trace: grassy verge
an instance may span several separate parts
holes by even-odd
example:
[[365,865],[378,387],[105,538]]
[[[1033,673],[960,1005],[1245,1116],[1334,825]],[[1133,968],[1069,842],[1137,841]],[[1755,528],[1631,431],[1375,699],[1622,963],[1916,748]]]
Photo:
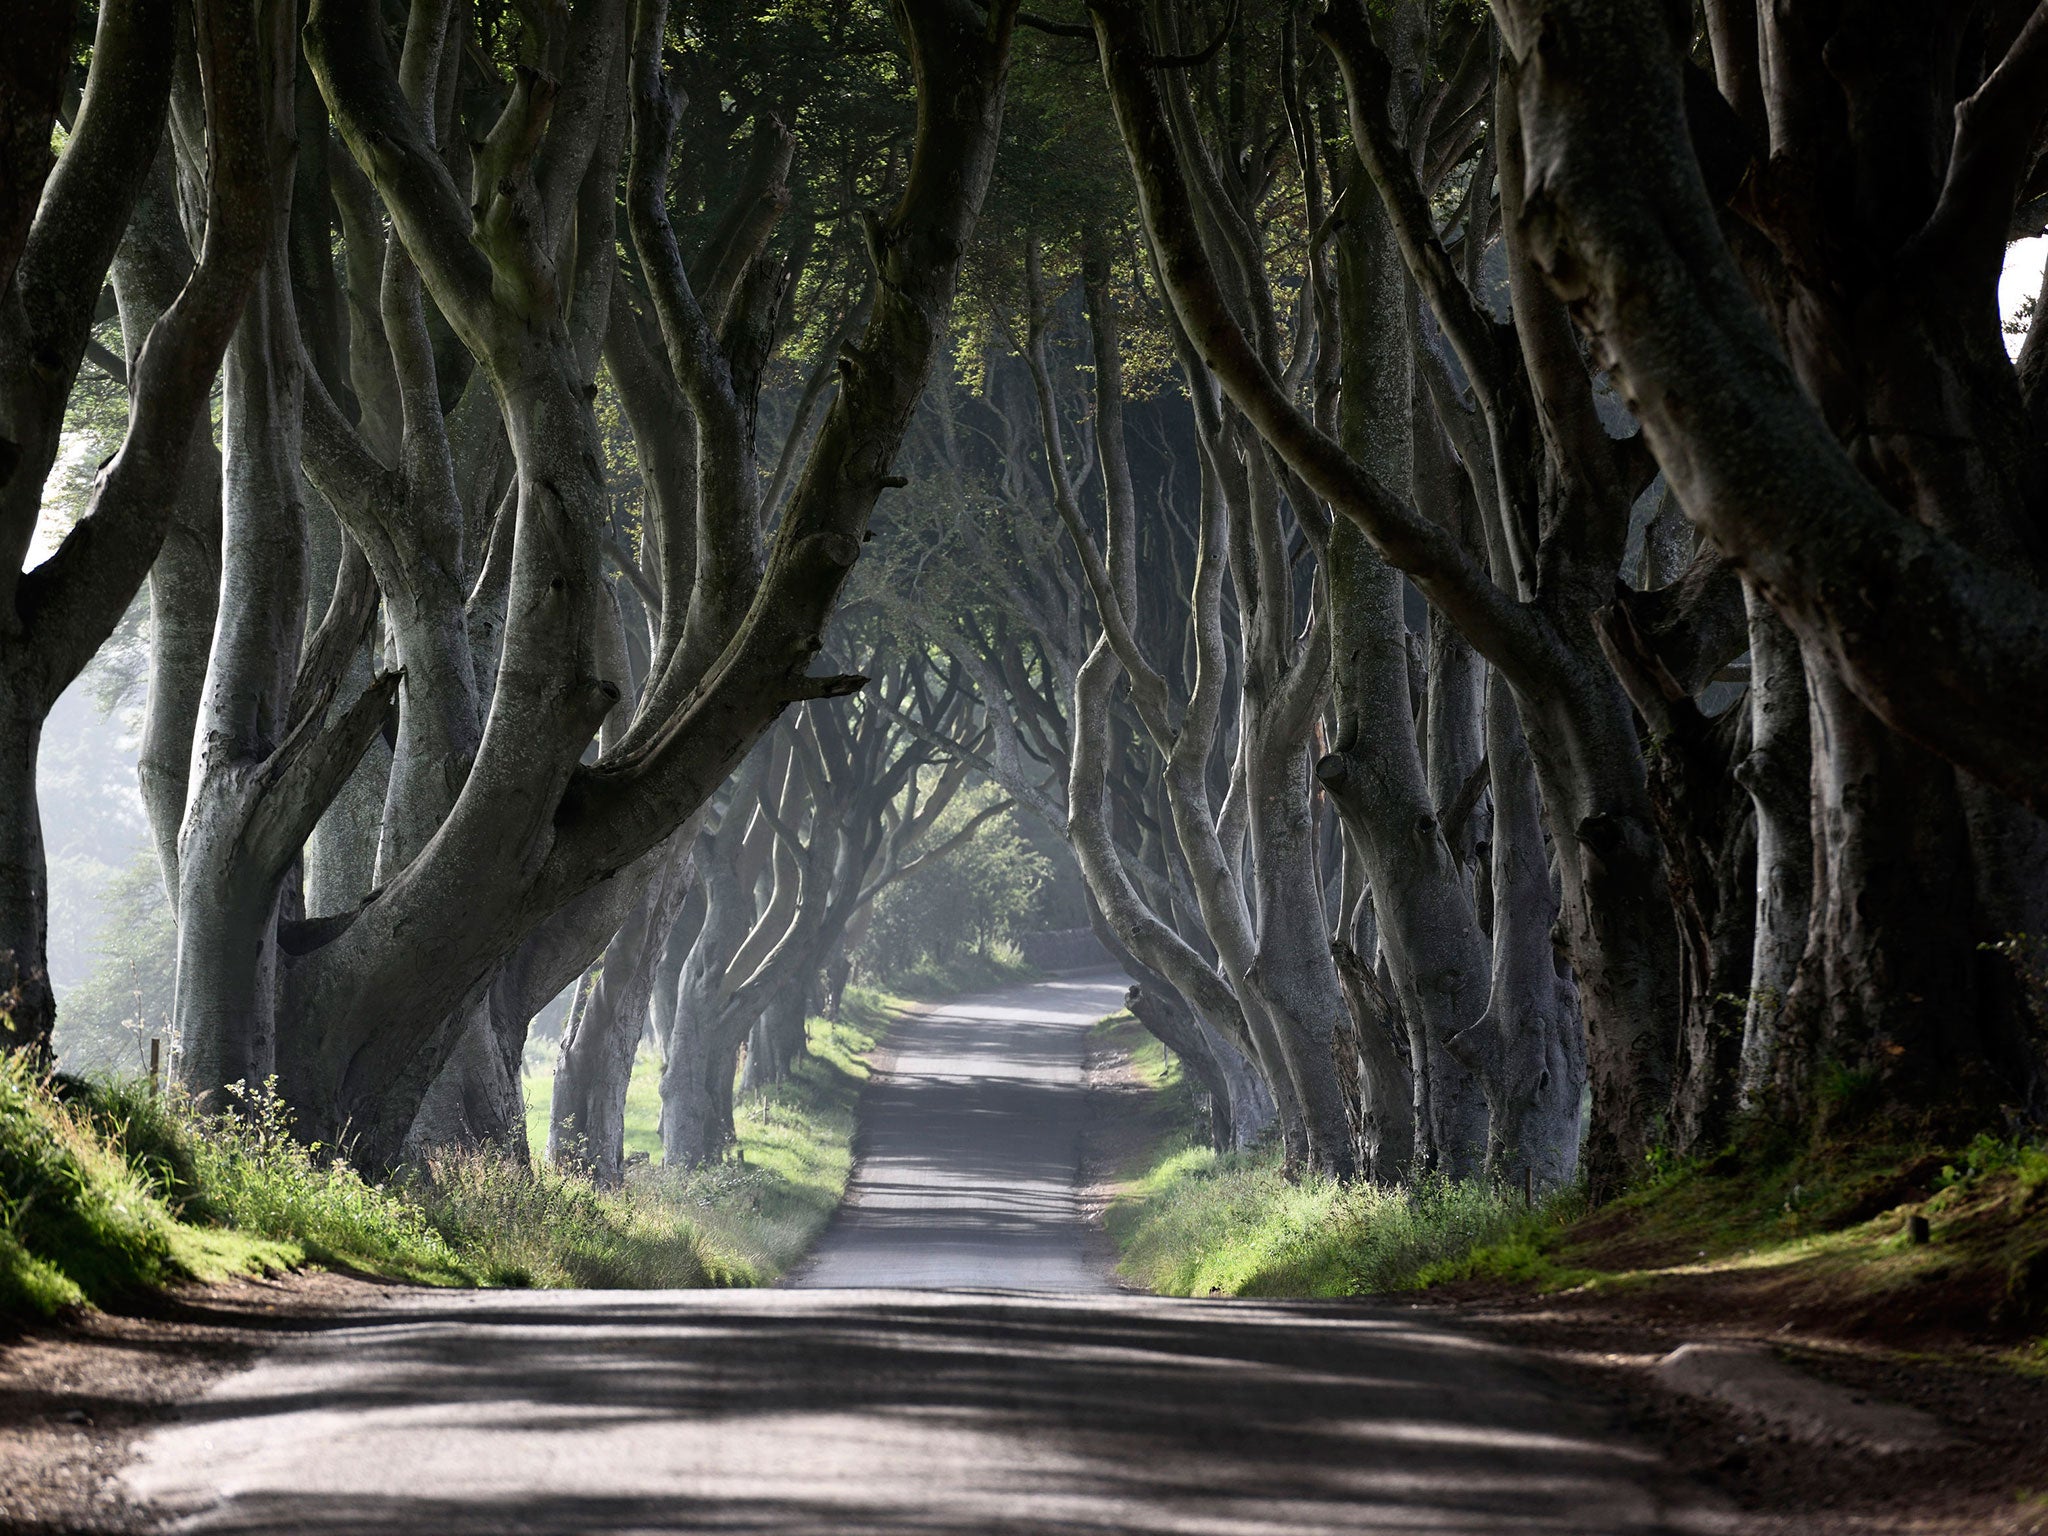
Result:
[[[272,1101],[256,1098],[232,1115],[206,1117],[128,1081],[43,1081],[17,1059],[0,1054],[0,1321],[107,1302],[182,1280],[277,1272],[307,1264],[429,1284],[655,1287],[766,1283],[802,1254],[829,1218],[849,1176],[857,1095],[894,998],[850,992],[843,1023],[811,1020],[811,1052],[790,1082],[741,1103],[736,1114],[742,1159],[683,1177],[639,1164],[622,1191],[599,1191],[583,1180],[476,1152],[442,1156],[390,1185],[372,1184],[345,1163],[293,1141],[287,1115]],[[643,1151],[655,1144],[653,1077],[636,1073],[628,1146]]]
[[1427,1274],[1434,1283],[1511,1281],[1544,1289],[1633,1293],[1680,1302],[1710,1295],[1726,1307],[1823,1331],[1922,1348],[1975,1342],[2048,1364],[2048,1145],[1985,1136],[1960,1149],[1875,1136],[1800,1152],[1760,1143],[1671,1170],[1631,1194],[1575,1221],[1526,1227]]
[[1526,1221],[1519,1198],[1473,1184],[1430,1179],[1406,1191],[1284,1177],[1277,1148],[1223,1155],[1201,1146],[1184,1145],[1161,1159],[1112,1204],[1106,1221],[1121,1253],[1120,1273],[1165,1295],[1346,1296],[1412,1288],[1438,1267],[1517,1231]]
[[1427,1270],[1518,1230],[1527,1220],[1520,1201],[1481,1187],[1435,1180],[1406,1191],[1285,1178],[1277,1145],[1223,1155],[1208,1148],[1193,1086],[1162,1047],[1124,1014],[1097,1025],[1097,1044],[1124,1057],[1128,1075],[1150,1092],[1139,1114],[1148,1131],[1115,1172],[1121,1188],[1104,1219],[1119,1248],[1119,1273],[1157,1292],[1170,1295],[1343,1296],[1413,1287]]
[[[809,1051],[788,1081],[763,1094],[745,1096],[735,1106],[736,1158],[687,1174],[660,1166],[658,1061],[645,1047],[636,1059],[627,1097],[628,1197],[686,1213],[698,1235],[704,1260],[719,1283],[765,1285],[805,1253],[836,1209],[850,1174],[857,1099],[870,1071],[866,1062],[902,999],[858,986],[845,995],[841,1021],[808,1020]],[[551,1071],[535,1066],[524,1080],[531,1145],[544,1147],[552,1088]]]
[[[881,1038],[896,999],[864,989],[848,989],[839,1023],[814,1018],[808,1022],[809,1054],[798,1062],[790,1080],[734,1106],[739,1159],[677,1179],[671,1185],[699,1224],[707,1252],[741,1284],[766,1284],[807,1253],[837,1208],[850,1176],[858,1094],[870,1074],[867,1058]],[[652,1183],[667,1184],[672,1177],[657,1167],[645,1175]]]
[[65,1094],[35,1074],[19,1059],[0,1054],[0,1319],[48,1315],[181,1280],[276,1270],[304,1260],[299,1245],[181,1215],[173,1184],[192,1170],[188,1147],[173,1127],[173,1117],[144,1098],[148,1118],[133,1113],[121,1090],[71,1085]]
[[[1805,1152],[1763,1143],[1660,1172],[1627,1196],[1593,1211],[1572,1191],[1525,1209],[1518,1193],[1433,1179],[1403,1192],[1284,1177],[1275,1148],[1222,1156],[1201,1145],[1191,1111],[1169,1118],[1122,1172],[1122,1190],[1106,1215],[1126,1277],[1166,1294],[1337,1296],[1441,1286],[1591,1293],[1711,1315],[1783,1321],[1809,1331],[1917,1347],[1989,1344],[2013,1359],[2048,1365],[2048,1146],[1984,1137],[1961,1149],[1878,1135]],[[1162,1069],[1160,1048],[1109,1022],[1158,1106],[1192,1096],[1177,1072]]]

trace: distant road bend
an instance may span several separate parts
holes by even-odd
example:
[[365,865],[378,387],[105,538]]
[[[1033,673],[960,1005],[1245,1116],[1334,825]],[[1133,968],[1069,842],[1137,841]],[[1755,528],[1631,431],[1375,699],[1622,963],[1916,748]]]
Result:
[[1181,1301],[1118,1293],[1077,1200],[1086,1029],[1120,1002],[1120,977],[1040,982],[937,1008],[894,1032],[895,1070],[865,1100],[861,1156],[847,1205],[812,1259],[785,1289],[749,1292],[413,1293],[295,1337],[145,1440],[127,1484],[180,1531],[348,1533],[756,1533],[1197,1533],[1219,1536],[1360,1532],[1452,1536],[1724,1530],[1664,1464],[1498,1346],[1432,1324],[1416,1311],[1345,1304]]

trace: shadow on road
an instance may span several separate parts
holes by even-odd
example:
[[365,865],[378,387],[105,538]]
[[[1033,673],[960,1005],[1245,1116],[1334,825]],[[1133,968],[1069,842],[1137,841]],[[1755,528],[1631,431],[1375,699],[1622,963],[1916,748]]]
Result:
[[363,1320],[191,1407],[182,1426],[155,1437],[131,1481],[207,1531],[407,1532],[952,1531],[1596,1533],[1661,1530],[1658,1462],[1496,1348],[1395,1314],[1331,1305],[825,1292],[735,1295],[457,1297]]

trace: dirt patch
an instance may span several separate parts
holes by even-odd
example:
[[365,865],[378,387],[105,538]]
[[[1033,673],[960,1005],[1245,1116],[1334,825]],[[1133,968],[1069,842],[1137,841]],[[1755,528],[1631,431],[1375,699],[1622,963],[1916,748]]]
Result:
[[0,1341],[0,1532],[102,1536],[151,1529],[150,1519],[124,1498],[118,1474],[139,1434],[170,1419],[222,1375],[247,1366],[282,1334],[330,1324],[379,1306],[400,1288],[323,1271],[178,1289],[124,1313],[92,1312],[64,1325],[35,1329]]
[[[1779,1321],[1753,1322],[1744,1314],[1750,1300],[1734,1287],[1718,1306],[1709,1295],[1571,1293],[1547,1297],[1472,1286],[1432,1304],[1463,1322],[1523,1347],[1555,1373],[1620,1403],[1626,1429],[1662,1444],[1676,1467],[1717,1487],[1747,1512],[1745,1536],[1869,1536],[1911,1532],[1918,1536],[2040,1536],[2048,1531],[2048,1377],[2025,1374],[1985,1356],[1921,1357]],[[1926,1411],[1954,1433],[1956,1444],[1938,1451],[1886,1455],[1804,1442],[1734,1410],[1667,1390],[1655,1377],[1656,1362],[1683,1343],[1701,1341],[1766,1344],[1799,1369],[1868,1397]]]

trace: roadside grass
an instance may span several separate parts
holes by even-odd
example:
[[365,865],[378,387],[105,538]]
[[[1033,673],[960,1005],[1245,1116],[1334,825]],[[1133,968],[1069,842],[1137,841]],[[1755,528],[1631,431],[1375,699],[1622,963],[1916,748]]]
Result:
[[[1546,1289],[1626,1290],[1679,1297],[1711,1293],[1729,1305],[1838,1333],[1904,1344],[1996,1342],[2014,1363],[2048,1361],[2048,1144],[1982,1135],[1960,1149],[1909,1136],[1865,1133],[1800,1150],[1764,1136],[1664,1172],[1623,1197],[1574,1221],[1519,1231],[1428,1272],[1429,1283],[1510,1281]],[[1915,1217],[1925,1222],[1925,1241],[1915,1241]]]
[[868,1059],[902,1000],[864,988],[848,988],[837,1023],[820,1018],[807,1020],[809,1049],[786,1082],[740,1100],[734,1108],[739,1158],[680,1178],[659,1167],[643,1171],[649,1183],[680,1182],[682,1198],[702,1231],[706,1249],[737,1284],[769,1284],[809,1251],[839,1205],[852,1169],[857,1106],[861,1088],[871,1075]]
[[[156,1109],[138,1126],[122,1090],[73,1080],[47,1081],[21,1059],[0,1054],[0,1320],[53,1316],[68,1309],[96,1305],[184,1279],[209,1280],[279,1271],[305,1261],[303,1247],[255,1232],[181,1218],[181,1201],[172,1189],[178,1159],[188,1159],[189,1147],[168,1129],[169,1113]],[[150,1152],[131,1157],[127,1138],[132,1125],[135,1143]]]
[[1112,1204],[1106,1222],[1120,1249],[1120,1273],[1162,1294],[1338,1297],[1414,1288],[1433,1269],[1487,1243],[1499,1242],[1528,1220],[1519,1198],[1476,1184],[1428,1178],[1408,1190],[1285,1177],[1278,1148],[1222,1155],[1204,1146],[1184,1145],[1159,1161]]
[[528,1168],[498,1154],[461,1150],[433,1157],[397,1186],[404,1203],[458,1255],[464,1274],[480,1285],[561,1288],[683,1288],[732,1283],[728,1273],[707,1250],[704,1233],[690,1211],[656,1190],[632,1183],[622,1190],[598,1190],[587,1181],[541,1164]]
[[[903,999],[870,987],[849,987],[838,1023],[815,1017],[807,1021],[808,1050],[788,1082],[735,1103],[736,1157],[714,1166],[682,1174],[660,1164],[658,1062],[650,1048],[637,1054],[628,1088],[626,1134],[629,1163],[625,1199],[684,1214],[698,1235],[709,1283],[749,1285],[769,1284],[807,1251],[838,1205],[851,1170],[856,1107],[861,1085],[870,1076],[867,1060]],[[552,1091],[552,1068],[535,1066],[525,1076],[529,1137],[537,1156],[544,1144]]]
[[1136,1113],[1145,1130],[1112,1173],[1120,1187],[1104,1218],[1119,1251],[1119,1273],[1159,1294],[1338,1297],[1414,1287],[1426,1270],[1512,1234],[1529,1221],[1519,1194],[1511,1196],[1476,1185],[1430,1180],[1402,1192],[1320,1179],[1287,1179],[1280,1147],[1269,1143],[1243,1152],[1219,1153],[1207,1146],[1207,1120],[1194,1083],[1168,1051],[1125,1012],[1095,1025],[1097,1046],[1122,1054],[1128,1076],[1150,1094]]
[[[855,1108],[867,1061],[899,1000],[870,990],[849,990],[842,1022],[810,1021],[811,1052],[789,1083],[741,1102],[736,1116],[741,1158],[681,1177],[640,1163],[623,1190],[601,1191],[571,1175],[478,1152],[440,1155],[386,1185],[367,1181],[343,1159],[293,1140],[286,1111],[264,1093],[248,1095],[231,1115],[202,1116],[173,1094],[152,1095],[140,1080],[43,1079],[18,1058],[0,1054],[0,1322],[59,1314],[184,1281],[281,1272],[307,1264],[425,1284],[644,1288],[765,1284],[800,1257],[829,1219],[850,1174]],[[643,1151],[656,1144],[654,1077],[636,1072],[628,1144]]]
[[[1760,1136],[1709,1159],[1653,1166],[1628,1195],[1592,1209],[1579,1191],[1563,1191],[1526,1209],[1520,1193],[1436,1179],[1402,1191],[1285,1177],[1277,1148],[1221,1155],[1202,1145],[1197,1118],[1185,1114],[1132,1158],[1106,1216],[1125,1277],[1167,1295],[1338,1296],[1438,1287],[1629,1295],[1732,1315],[1781,1319],[1830,1333],[1917,1347],[1989,1344],[2007,1364],[2048,1372],[2048,1144],[1983,1135],[1963,1148],[1874,1128],[1803,1150]],[[1177,1073],[1148,1066],[1164,1054],[1113,1019],[1097,1028],[1117,1033],[1160,1105],[1190,1092]],[[1926,1221],[1926,1241],[1914,1241],[1914,1217]]]
[[156,1284],[182,1273],[174,1245],[175,1221],[135,1170],[43,1086],[24,1061],[0,1053],[0,1314],[48,1314]]

